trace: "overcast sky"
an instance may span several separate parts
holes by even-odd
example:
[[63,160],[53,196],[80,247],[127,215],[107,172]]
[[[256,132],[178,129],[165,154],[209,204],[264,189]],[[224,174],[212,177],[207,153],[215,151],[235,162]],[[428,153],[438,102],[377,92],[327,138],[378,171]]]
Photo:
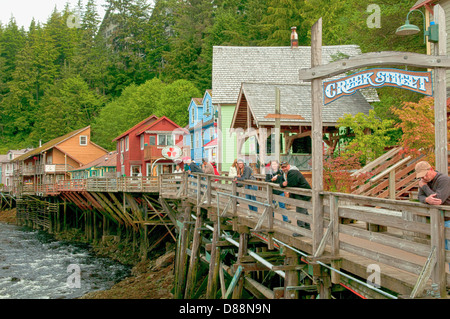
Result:
[[[7,24],[12,16],[14,17],[18,26],[24,26],[27,31],[33,17],[38,21],[42,23],[45,23],[55,7],[56,6],[57,10],[61,12],[64,8],[66,3],[69,3],[70,8],[75,8],[79,0],[0,0],[0,20],[3,25]],[[105,0],[96,0],[95,2],[98,7],[97,11],[99,16],[102,20],[105,10],[103,6],[106,2]],[[88,0],[82,0],[83,8],[86,4]]]

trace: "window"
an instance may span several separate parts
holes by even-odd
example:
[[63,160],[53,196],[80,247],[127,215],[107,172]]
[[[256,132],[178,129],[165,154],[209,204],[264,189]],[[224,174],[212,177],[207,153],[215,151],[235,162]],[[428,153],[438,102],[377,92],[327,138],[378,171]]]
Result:
[[122,154],[124,151],[124,139],[121,139],[120,142],[120,150]]
[[152,135],[150,136],[149,137],[149,145],[156,145],[156,136]]
[[126,136],[125,139],[125,150],[128,151],[129,149],[129,136]]
[[130,176],[142,176],[141,173],[141,166],[139,165],[131,165],[130,170]]
[[192,107],[191,112],[191,123],[194,123],[195,121],[195,109],[196,108]]
[[158,144],[156,145],[164,145],[162,146],[169,145],[174,145],[174,140],[172,135],[166,134],[158,134]]
[[79,143],[81,146],[85,146],[89,143],[87,143],[88,141],[88,137],[84,135],[81,135],[79,138]]
[[144,148],[144,134],[141,134],[140,139],[140,147],[142,151]]

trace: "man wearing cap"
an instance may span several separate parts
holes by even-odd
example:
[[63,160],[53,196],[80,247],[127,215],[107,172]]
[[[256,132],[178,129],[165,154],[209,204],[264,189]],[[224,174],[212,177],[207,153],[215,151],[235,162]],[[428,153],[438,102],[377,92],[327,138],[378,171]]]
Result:
[[420,178],[419,187],[418,198],[420,202],[425,203],[432,205],[450,205],[450,177],[434,170],[429,163],[425,161],[421,161],[415,165],[416,177]]
[[[307,189],[311,189],[311,187],[303,175],[298,169],[297,167],[293,166],[286,162],[282,162],[280,166],[284,174],[283,175],[280,181],[280,187],[284,188],[285,187],[294,187]],[[303,195],[295,194],[290,194],[291,198],[299,199],[305,201],[310,201],[311,197]],[[307,209],[302,207],[296,207],[296,212],[308,215]],[[301,221],[297,221],[297,225],[301,227],[310,228],[309,224]]]

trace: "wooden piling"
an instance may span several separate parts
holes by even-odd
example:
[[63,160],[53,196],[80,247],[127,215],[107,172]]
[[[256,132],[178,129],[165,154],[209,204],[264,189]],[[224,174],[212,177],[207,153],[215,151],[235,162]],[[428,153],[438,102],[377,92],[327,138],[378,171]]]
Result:
[[284,266],[293,267],[285,271],[284,292],[284,299],[298,299],[298,290],[290,290],[286,288],[293,286],[298,286],[299,282],[299,275],[298,271],[294,267],[299,264],[299,256],[295,252],[290,249],[285,249],[285,257]]
[[219,239],[219,220],[216,220],[214,224],[213,231],[213,235],[211,245],[210,266],[209,264],[208,279],[207,286],[206,299],[213,299],[215,298],[218,285],[218,281],[220,261],[220,249],[217,244]]
[[187,276],[185,294],[185,299],[190,299],[192,296],[197,277],[197,269],[199,261],[199,250],[201,242],[201,231],[200,229],[202,225],[202,221],[201,208],[197,206],[196,220],[191,249],[191,253],[188,272]]
[[[248,247],[249,232],[249,228],[244,226],[240,226],[239,229],[240,236],[239,237],[239,245],[237,263],[240,266],[242,262],[243,258],[243,257],[247,255]],[[243,279],[242,273],[237,279],[238,281],[236,286],[233,291],[232,298],[233,299],[240,299],[242,298],[242,294],[244,282],[244,277]]]
[[189,205],[185,210],[184,217],[184,221],[180,227],[177,250],[178,254],[176,264],[174,299],[183,299],[184,295],[186,275],[187,257],[187,249],[189,240],[190,220],[191,207]]

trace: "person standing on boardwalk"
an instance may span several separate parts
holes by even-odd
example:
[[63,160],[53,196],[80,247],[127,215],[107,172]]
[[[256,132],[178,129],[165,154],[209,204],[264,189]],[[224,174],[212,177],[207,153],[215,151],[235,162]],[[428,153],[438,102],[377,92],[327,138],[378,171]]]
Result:
[[[242,159],[238,159],[240,160],[237,160],[237,174],[235,178],[234,177],[234,181],[253,180],[256,178],[253,176],[253,172],[250,166],[246,165]],[[245,188],[248,189],[253,190],[257,190],[257,187],[253,185],[245,185]],[[253,195],[246,194],[246,199],[256,200],[256,197]],[[249,204],[249,209],[253,211],[257,211],[257,207],[250,205]],[[237,186],[242,188],[242,184],[238,183]]]
[[[286,162],[281,162],[281,169],[283,172],[282,178],[280,180],[280,185],[282,188],[289,187],[294,187],[298,188],[311,189],[311,187],[303,175],[298,169],[297,167],[293,166]],[[298,199],[305,201],[310,201],[311,197],[308,196],[295,194],[291,193],[289,197],[291,198]],[[296,212],[303,214],[308,215],[307,209],[302,207],[296,207]],[[302,221],[297,221],[297,225],[305,228],[310,229],[310,224]]]
[[213,175],[215,174],[214,169],[214,168],[210,162],[209,163],[207,159],[202,159],[202,163],[203,171],[205,174],[209,174]]
[[196,161],[190,160],[186,163],[188,164],[188,169],[189,173],[197,173],[195,172],[199,173],[203,173],[202,169],[194,162]]
[[[283,173],[280,168],[277,160],[272,160],[270,163],[270,168],[266,174],[265,181],[268,182],[272,183],[281,184],[280,183]],[[276,195],[285,196],[283,191],[273,189],[272,193]],[[285,209],[285,203],[281,202],[278,203],[278,204],[280,208]],[[288,222],[289,222],[288,216],[282,215],[283,221]]]
[[237,174],[237,159],[235,159],[233,163],[230,167],[228,176],[234,178]]

